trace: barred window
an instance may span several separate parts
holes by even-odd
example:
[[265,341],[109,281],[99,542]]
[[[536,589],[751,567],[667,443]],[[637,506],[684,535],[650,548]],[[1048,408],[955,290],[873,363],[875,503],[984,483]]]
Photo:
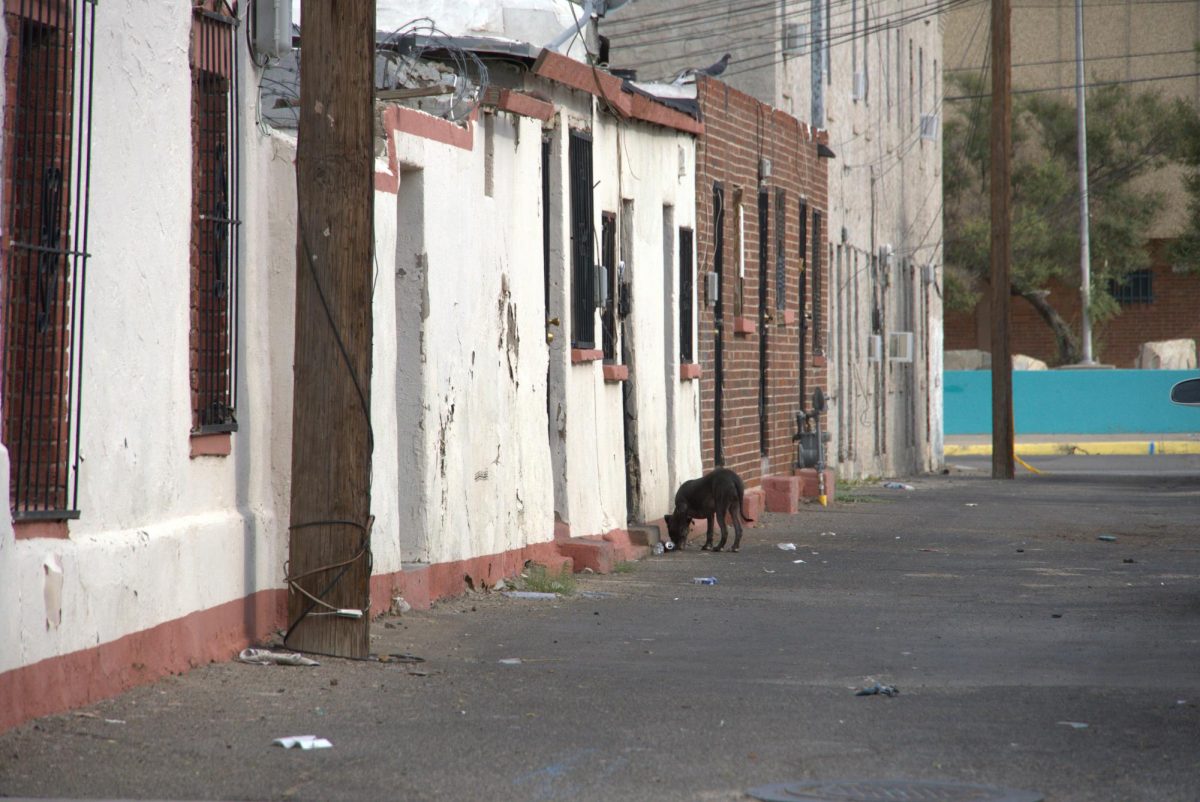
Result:
[[1154,302],[1153,285],[1153,271],[1148,269],[1143,269],[1130,272],[1119,280],[1109,280],[1108,287],[1109,294],[1120,304],[1150,304]]
[[683,363],[694,363],[694,330],[695,289],[693,252],[694,248],[694,232],[691,228],[681,227],[679,231],[680,314],[680,356]]
[[595,347],[596,276],[594,246],[594,201],[592,153],[592,141],[589,134],[573,130],[569,136],[571,221],[572,299],[572,344],[574,348],[590,349]]
[[235,431],[237,329],[236,324],[236,293],[238,274],[238,151],[236,18],[226,2],[206,0],[193,8],[191,59],[192,83],[193,193],[192,210],[190,377],[192,401],[192,431],[198,433]]
[[3,265],[3,320],[0,329],[3,356],[2,435],[10,456],[10,507],[14,520],[61,520],[77,517],[79,394],[87,239],[91,80],[95,5],[87,0],[5,0],[3,14],[8,38],[4,66],[7,110],[4,119],[3,188],[4,236],[0,244],[0,261]]

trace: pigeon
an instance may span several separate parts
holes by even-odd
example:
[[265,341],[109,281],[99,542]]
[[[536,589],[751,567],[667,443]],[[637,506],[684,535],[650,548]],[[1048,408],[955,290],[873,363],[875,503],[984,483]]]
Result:
[[722,58],[713,64],[696,71],[712,77],[718,76],[725,71],[731,59],[731,54],[725,53]]
[[697,75],[706,75],[712,77],[721,75],[726,69],[732,57],[730,53],[726,53],[720,60],[704,68],[687,68],[677,73],[671,82],[672,84],[679,85],[693,81]]

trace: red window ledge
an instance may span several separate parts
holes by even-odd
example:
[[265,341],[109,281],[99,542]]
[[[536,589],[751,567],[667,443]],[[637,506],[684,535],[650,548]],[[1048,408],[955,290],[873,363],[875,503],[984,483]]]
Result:
[[734,317],[734,334],[746,335],[754,333],[757,328],[753,319],[747,316]]
[[783,313],[782,322],[784,326],[790,326],[795,325],[797,318],[796,310],[784,310]]
[[701,365],[697,363],[682,363],[680,366],[680,381],[694,380],[701,378],[702,372]]
[[627,365],[611,364],[605,364],[603,368],[604,382],[619,382],[627,380],[629,376],[629,370]]
[[600,349],[585,349],[571,348],[571,360],[573,364],[578,364],[597,361],[603,359],[603,351]]
[[18,520],[13,523],[15,540],[46,538],[65,539],[69,537],[68,524],[67,520]]
[[216,433],[204,433],[192,434],[190,438],[190,457],[194,459],[198,457],[213,456],[223,457],[231,454],[231,435],[227,432],[220,432]]
[[813,367],[825,367],[827,363],[826,357],[822,354],[814,354],[813,359]]

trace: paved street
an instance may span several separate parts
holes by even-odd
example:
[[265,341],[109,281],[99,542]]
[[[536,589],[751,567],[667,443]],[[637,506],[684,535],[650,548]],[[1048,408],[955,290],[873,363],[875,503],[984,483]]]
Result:
[[[792,779],[914,779],[972,782],[1039,791],[1055,802],[1196,801],[1200,793],[1200,471],[1189,475],[1049,474],[993,483],[983,471],[916,479],[913,492],[851,487],[848,500],[826,510],[814,507],[748,531],[740,554],[687,552],[648,559],[619,574],[582,577],[579,590],[612,595],[523,602],[484,592],[374,625],[376,651],[421,655],[423,664],[388,664],[327,660],[318,668],[259,667],[234,663],[206,666],[78,712],[40,720],[0,736],[0,795],[116,798],[293,799],[739,800],[747,788]],[[300,733],[327,737],[333,749],[305,752],[270,746],[273,738]],[[899,687],[899,696],[854,696],[854,690],[877,681]],[[712,575],[717,586],[696,586],[692,578]]]

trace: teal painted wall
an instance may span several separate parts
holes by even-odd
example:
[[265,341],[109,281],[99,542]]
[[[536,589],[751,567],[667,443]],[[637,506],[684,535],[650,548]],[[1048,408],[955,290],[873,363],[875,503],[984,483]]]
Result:
[[[1014,430],[1018,434],[1082,434],[1200,432],[1200,408],[1175,405],[1169,401],[1169,389],[1178,381],[1199,376],[1195,371],[1139,370],[1051,370],[1049,371],[1013,371]],[[944,379],[945,434],[991,434],[991,371],[978,371],[946,371]]]

